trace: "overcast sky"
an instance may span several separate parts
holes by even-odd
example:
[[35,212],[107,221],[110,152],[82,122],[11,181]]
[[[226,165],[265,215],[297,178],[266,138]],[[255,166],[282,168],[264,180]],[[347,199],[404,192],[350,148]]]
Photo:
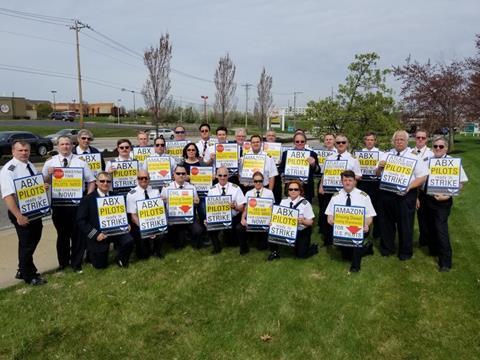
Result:
[[[146,47],[157,42],[162,33],[169,31],[173,46],[172,68],[211,81],[219,58],[228,52],[237,67],[236,79],[238,108],[243,110],[245,106],[245,88],[240,85],[248,82],[255,85],[250,91],[250,109],[253,109],[253,100],[262,67],[273,77],[274,103],[279,106],[293,105],[293,91],[303,92],[297,96],[298,107],[310,100],[328,96],[345,78],[348,65],[357,53],[376,51],[381,56],[381,67],[401,64],[410,53],[415,60],[449,61],[473,55],[475,33],[480,33],[480,0],[408,0],[398,1],[372,0],[338,0],[334,1],[306,0],[245,0],[241,1],[225,0],[199,1],[129,0],[76,0],[35,1],[1,0],[0,8],[64,18],[77,18],[98,32],[115,40],[140,55]],[[37,75],[1,69],[6,65],[23,71],[27,68],[70,75],[76,75],[76,61],[73,31],[64,26],[26,20],[0,14],[0,94],[51,100],[51,90],[57,90],[56,102],[78,100],[76,80]],[[89,83],[83,83],[84,100],[90,102],[114,102],[120,99],[127,108],[132,108],[132,94],[119,91],[123,87],[135,90],[141,89],[147,74],[140,57],[117,51],[107,45],[112,43],[91,30],[83,29],[80,34],[82,74],[89,79],[107,83],[115,88]],[[201,104],[200,95],[208,95],[209,103],[213,102],[215,91],[213,83],[172,73],[172,94],[176,102]],[[144,106],[140,95],[136,95],[137,106]],[[390,83],[396,90],[400,85],[391,79]],[[108,44],[100,43],[92,36]]]

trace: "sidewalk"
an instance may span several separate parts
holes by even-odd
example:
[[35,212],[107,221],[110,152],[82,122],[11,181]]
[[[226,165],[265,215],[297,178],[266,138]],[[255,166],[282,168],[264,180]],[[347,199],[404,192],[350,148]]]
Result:
[[[13,225],[0,230],[0,289],[23,282],[14,278],[18,267],[18,238]],[[34,255],[34,262],[40,273],[55,269],[58,265],[56,253],[56,239],[57,233],[51,220],[43,220],[43,228],[42,237],[38,245]]]

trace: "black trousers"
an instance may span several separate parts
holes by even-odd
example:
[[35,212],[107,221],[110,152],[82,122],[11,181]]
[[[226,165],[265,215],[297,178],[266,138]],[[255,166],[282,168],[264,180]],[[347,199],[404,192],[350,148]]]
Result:
[[275,202],[274,202],[277,206],[281,202],[284,191],[281,175],[277,175],[276,177],[275,175],[275,180],[273,192],[275,200]]
[[379,180],[370,181],[364,180],[360,180],[357,187],[361,190],[367,193],[370,197],[373,206],[377,213],[377,216],[373,217],[373,230],[372,234],[374,238],[379,238],[381,235],[380,226],[381,216],[381,212],[377,210],[379,210]]
[[426,208],[426,203],[428,195],[423,191],[419,191],[418,198],[420,206],[417,210],[417,218],[419,229],[419,246],[426,246],[427,244],[426,234],[428,225],[428,218],[429,214]]
[[78,207],[76,206],[54,206],[52,209],[52,220],[57,232],[57,241],[56,245],[57,251],[57,256],[60,267],[66,267],[70,265],[75,269],[81,269],[83,258],[85,253],[86,245],[86,241],[84,236],[80,232],[76,225],[76,214]]
[[20,226],[15,217],[9,210],[8,212],[8,216],[15,228],[19,240],[18,249],[18,258],[19,260],[18,269],[26,283],[30,281],[36,276],[37,269],[33,261],[33,255],[41,238],[43,226],[42,219],[31,220],[27,226]]
[[247,232],[247,228],[240,223],[238,223],[236,227],[236,231],[238,236],[240,247],[240,253],[245,253],[249,251],[249,247],[248,242],[250,240],[257,241],[257,250],[266,250],[268,247],[268,232],[264,231],[265,232]]
[[130,234],[134,240],[135,246],[135,251],[137,259],[148,259],[151,255],[161,256],[161,250],[162,240],[163,236],[155,236],[155,238],[142,238],[140,232],[139,227],[135,223],[131,222],[130,225],[131,227]]
[[427,195],[425,201],[425,210],[428,215],[427,218],[425,237],[427,243],[431,254],[438,255],[438,263],[440,267],[446,267],[450,268],[452,265],[452,250],[449,235],[448,224],[448,220],[453,202],[451,198],[445,201],[438,201],[433,197]]
[[237,226],[241,220],[241,212],[232,218],[232,228],[230,229],[214,231],[209,231],[208,234],[213,246],[213,250],[218,253],[222,248],[219,237],[222,232],[224,241],[227,246],[236,246],[239,244],[239,240],[238,235],[236,231]]
[[[104,241],[108,241],[109,243],[113,243],[117,253],[116,259],[122,261],[123,265],[128,265],[131,253],[133,252],[134,241],[130,234],[120,234],[122,235],[108,236]],[[96,269],[102,269],[108,267],[108,261],[109,251],[108,249],[105,251],[97,252],[89,251],[89,257],[92,264]]]
[[381,232],[380,251],[383,256],[391,255],[395,253],[395,237],[398,230],[399,239],[398,256],[401,259],[408,259],[412,257],[413,253],[413,229],[417,195],[417,189],[413,189],[403,196],[394,193],[380,190],[380,211],[382,214],[382,220],[380,223]]
[[168,231],[167,238],[173,245],[174,249],[182,249],[186,244],[188,236],[189,237],[194,248],[200,248],[202,245],[201,236],[204,230],[203,226],[199,222],[196,218],[192,224],[184,224],[168,225]]
[[324,245],[329,246],[333,244],[333,227],[329,224],[327,220],[328,218],[325,212],[331,199],[334,194],[328,193],[323,194],[318,193],[319,213],[319,218],[318,223],[319,227],[319,231],[323,236]]
[[[297,237],[295,242],[294,251],[295,257],[300,258],[307,258],[317,253],[315,244],[313,247],[311,244],[311,239],[312,227],[308,227],[304,229],[297,232]],[[278,251],[279,247],[279,244],[270,243],[270,251]]]

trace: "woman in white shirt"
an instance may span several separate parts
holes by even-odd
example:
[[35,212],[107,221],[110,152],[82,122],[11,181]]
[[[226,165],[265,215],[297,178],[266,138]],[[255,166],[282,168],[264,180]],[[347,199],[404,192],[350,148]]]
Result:
[[[307,258],[319,252],[317,244],[311,244],[311,237],[313,220],[315,217],[311,204],[303,197],[304,191],[302,184],[299,180],[293,180],[286,183],[286,193],[287,197],[281,201],[280,206],[296,209],[299,211],[297,236],[295,242],[294,250],[296,258]],[[270,248],[272,251],[268,258],[269,262],[280,257],[277,244],[271,244]]]
[[241,221],[236,228],[238,234],[240,246],[240,255],[243,255],[249,252],[248,238],[253,238],[257,243],[257,250],[266,250],[268,247],[268,228],[264,231],[259,231],[247,233],[247,211],[249,198],[267,198],[272,200],[272,206],[275,200],[273,192],[264,186],[264,176],[261,172],[257,171],[252,176],[254,188],[248,191],[245,195],[247,199],[247,204],[243,211]]

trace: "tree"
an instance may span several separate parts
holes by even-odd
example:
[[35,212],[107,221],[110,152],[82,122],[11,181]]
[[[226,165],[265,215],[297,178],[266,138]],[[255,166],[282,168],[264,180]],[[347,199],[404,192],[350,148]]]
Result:
[[272,88],[272,77],[269,75],[267,75],[265,68],[263,68],[257,88],[257,100],[255,101],[254,112],[258,124],[262,132],[265,130],[268,113],[273,103]]
[[160,37],[159,43],[158,47],[151,46],[144,51],[144,63],[148,71],[148,76],[142,91],[145,103],[151,111],[153,115],[153,120],[158,132],[158,128],[161,114],[166,102],[171,87],[170,76],[170,63],[172,55],[172,47],[168,33]]
[[306,117],[310,119],[316,119],[321,130],[345,134],[349,139],[352,146],[359,146],[365,132],[372,131],[379,133],[391,133],[399,126],[395,102],[392,96],[392,90],[386,86],[386,77],[391,71],[387,69],[379,69],[377,64],[380,57],[375,53],[355,54],[355,61],[348,66],[349,73],[346,78],[345,83],[338,86],[337,94],[318,101],[311,101],[307,104]]
[[476,34],[476,43],[477,55],[474,57],[468,58],[466,62],[468,74],[468,79],[469,83],[468,88],[467,104],[469,112],[469,117],[476,119],[480,118],[480,34]]
[[48,103],[40,103],[36,106],[37,116],[38,118],[42,119],[47,118],[49,114],[53,111],[52,106]]
[[468,81],[464,62],[453,61],[449,64],[439,63],[433,64],[429,61],[423,65],[416,61],[412,62],[408,57],[404,66],[393,67],[396,78],[402,81],[401,94],[408,116],[425,119],[424,123],[434,130],[443,127],[449,128],[449,149],[454,150],[454,140],[455,128],[461,126],[469,111],[467,104],[468,94]]
[[234,80],[236,70],[236,66],[235,66],[227,53],[225,57],[221,57],[219,61],[218,66],[215,72],[214,81],[216,89],[214,109],[219,114],[221,125],[228,125],[228,116],[234,107],[233,100],[236,89],[236,84]]

